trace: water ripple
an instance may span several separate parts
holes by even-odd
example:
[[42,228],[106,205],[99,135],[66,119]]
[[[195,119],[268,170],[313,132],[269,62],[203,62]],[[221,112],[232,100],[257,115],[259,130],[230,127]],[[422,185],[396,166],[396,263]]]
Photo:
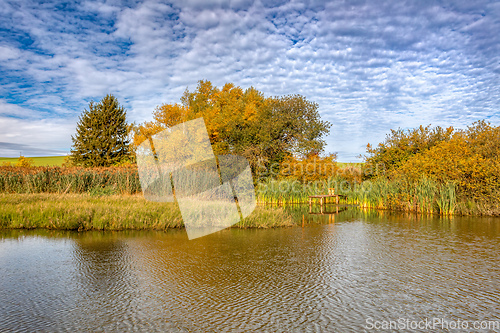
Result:
[[42,237],[34,231],[13,237],[0,233],[0,331],[85,331],[230,332],[283,332],[362,331],[367,318],[383,320],[439,318],[469,320],[500,320],[500,257],[498,251],[500,243],[498,220],[481,225],[455,219],[453,226],[434,219],[376,218],[339,218],[336,224],[271,230],[227,230],[189,242],[183,230],[165,233],[145,232],[113,233],[66,233],[58,236]]

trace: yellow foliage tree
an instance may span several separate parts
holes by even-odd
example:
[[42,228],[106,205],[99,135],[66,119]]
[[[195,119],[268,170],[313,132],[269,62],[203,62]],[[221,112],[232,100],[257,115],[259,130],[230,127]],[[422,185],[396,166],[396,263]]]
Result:
[[227,154],[236,154],[244,156],[248,159],[253,169],[265,169],[268,175],[270,165],[279,165],[287,155],[292,154],[300,156],[322,151],[325,145],[322,137],[329,132],[330,123],[321,120],[315,104],[298,95],[279,97],[266,97],[260,92],[252,87],[245,90],[231,83],[227,83],[220,89],[208,81],[200,81],[194,93],[186,90],[181,99],[181,104],[163,104],[157,107],[153,114],[153,120],[133,127],[133,139],[135,147],[153,135],[165,129],[183,122],[202,117],[205,122],[214,153],[218,155]]

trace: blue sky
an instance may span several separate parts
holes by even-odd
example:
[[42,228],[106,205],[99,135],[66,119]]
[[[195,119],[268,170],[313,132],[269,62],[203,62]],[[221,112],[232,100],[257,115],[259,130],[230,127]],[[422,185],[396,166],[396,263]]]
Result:
[[91,99],[98,100],[108,93],[113,93],[127,109],[129,121],[141,122],[151,120],[154,107],[160,104],[178,102],[185,88],[194,89],[198,80],[206,79],[219,86],[232,82],[245,88],[253,86],[268,96],[299,93],[318,104],[322,117],[332,123],[331,133],[327,138],[327,152],[339,152],[339,161],[357,161],[356,155],[363,154],[367,143],[375,144],[383,140],[391,128],[409,128],[428,124],[464,128],[475,120],[484,119],[500,126],[500,3],[492,1],[308,1],[186,0],[166,2],[152,1],[123,1],[41,2],[0,0],[0,156],[32,156],[64,154],[69,150],[78,117]]

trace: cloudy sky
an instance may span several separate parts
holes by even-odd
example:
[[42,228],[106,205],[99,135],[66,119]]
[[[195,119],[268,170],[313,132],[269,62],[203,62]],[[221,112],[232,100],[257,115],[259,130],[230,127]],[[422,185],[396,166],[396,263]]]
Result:
[[170,2],[148,1],[64,2],[56,1],[0,0],[0,156],[34,156],[64,154],[69,151],[78,116],[91,99],[98,100],[108,93],[114,94],[127,109],[129,121],[143,122],[151,119],[154,107],[160,104],[178,102],[185,88],[193,90],[200,79],[206,79],[218,86],[230,81],[244,88],[253,86],[268,96],[300,93],[318,104],[322,117],[332,123],[331,133],[327,138],[327,152],[339,152],[339,161],[357,161],[356,156],[365,152],[366,143],[379,143],[391,128],[409,128],[429,124],[462,128],[481,118],[500,126],[500,3],[493,1],[336,1],[175,0]]

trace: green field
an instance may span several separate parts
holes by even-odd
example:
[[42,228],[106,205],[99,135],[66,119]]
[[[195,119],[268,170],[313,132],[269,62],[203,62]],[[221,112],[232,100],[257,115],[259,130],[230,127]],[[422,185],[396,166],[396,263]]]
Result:
[[[28,157],[34,160],[34,166],[62,166],[65,156],[46,156],[42,157]],[[4,163],[10,163],[13,165],[17,164],[18,158],[14,158],[0,157],[0,166]]]

